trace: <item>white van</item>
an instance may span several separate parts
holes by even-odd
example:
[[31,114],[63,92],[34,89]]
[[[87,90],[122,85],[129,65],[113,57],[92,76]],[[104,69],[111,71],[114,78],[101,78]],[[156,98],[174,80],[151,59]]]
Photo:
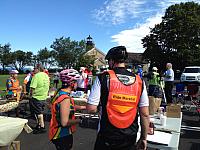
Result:
[[181,75],[180,80],[182,82],[191,83],[189,82],[194,83],[200,83],[200,66],[187,66],[189,67],[185,67]]

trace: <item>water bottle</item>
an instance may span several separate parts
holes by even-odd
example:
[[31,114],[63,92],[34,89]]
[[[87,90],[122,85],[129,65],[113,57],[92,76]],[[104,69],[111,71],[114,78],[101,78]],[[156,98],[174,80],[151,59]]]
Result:
[[164,109],[165,108],[161,107],[159,109],[159,118],[161,119],[164,115]]
[[155,129],[154,124],[153,122],[150,122],[149,126],[149,130],[148,134],[151,135],[155,134],[154,133],[154,127]]

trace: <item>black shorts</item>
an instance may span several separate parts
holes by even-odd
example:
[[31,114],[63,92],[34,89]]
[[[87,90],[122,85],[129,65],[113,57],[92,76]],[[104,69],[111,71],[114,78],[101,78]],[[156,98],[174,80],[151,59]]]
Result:
[[45,101],[43,100],[38,100],[34,98],[33,97],[30,101],[30,106],[33,113],[37,115],[42,114],[43,114],[45,106]]
[[136,150],[136,146],[135,144],[137,136],[137,135],[134,137],[125,138],[121,139],[112,139],[112,140],[108,138],[105,138],[103,135],[99,134],[98,133],[97,138],[95,144],[94,150]]
[[57,150],[70,150],[72,148],[73,144],[73,136],[71,135],[67,136],[66,136],[53,140],[52,141],[52,142],[56,147]]
[[155,85],[149,85],[149,94],[148,95],[150,96],[159,97],[160,93],[159,86]]

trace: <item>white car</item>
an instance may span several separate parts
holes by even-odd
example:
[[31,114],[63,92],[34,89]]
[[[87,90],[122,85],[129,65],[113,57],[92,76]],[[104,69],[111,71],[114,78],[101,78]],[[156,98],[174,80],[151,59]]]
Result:
[[180,80],[181,82],[192,83],[200,83],[200,66],[187,66],[189,67],[185,67],[184,70],[181,75]]

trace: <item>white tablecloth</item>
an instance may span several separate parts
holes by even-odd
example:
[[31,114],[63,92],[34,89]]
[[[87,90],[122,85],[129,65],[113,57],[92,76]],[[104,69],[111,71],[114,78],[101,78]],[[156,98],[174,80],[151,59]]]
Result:
[[17,138],[17,137],[22,131],[24,127],[24,125],[29,121],[26,119],[18,118],[8,117],[0,116],[0,146],[6,146],[8,145]]

